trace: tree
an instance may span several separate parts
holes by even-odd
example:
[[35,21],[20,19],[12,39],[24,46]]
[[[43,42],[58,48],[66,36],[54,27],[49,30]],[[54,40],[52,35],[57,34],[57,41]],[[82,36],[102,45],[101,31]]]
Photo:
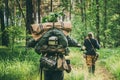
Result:
[[33,14],[32,16],[33,12],[33,9],[32,0],[26,0],[26,33],[29,34],[31,33],[31,27],[30,29],[31,24],[33,24],[34,23],[33,18]]
[[100,34],[99,28],[100,24],[99,25],[100,20],[99,11],[99,0],[96,0],[96,24],[97,36],[98,42],[100,43],[99,33]]
[[107,41],[107,36],[106,32],[107,28],[107,0],[104,0],[104,26],[103,24],[104,30],[104,41],[103,46],[106,47],[106,45],[105,45]]
[[26,18],[23,12],[20,2],[17,0],[16,0],[19,8],[19,10],[21,13],[24,19],[25,22],[26,20]]
[[53,9],[53,0],[51,0],[50,3],[51,3],[50,6],[50,10],[52,13]]
[[0,21],[1,25],[1,30],[2,34],[1,35],[2,41],[2,45],[7,46],[6,42],[4,38],[4,29],[5,31],[4,19],[3,11],[0,5],[0,19],[1,23]]
[[6,22],[6,26],[5,28],[4,16],[4,12],[2,7],[0,5],[0,13],[1,17],[0,15],[1,20],[1,24],[2,38],[2,45],[4,46],[8,46],[9,44],[9,36],[6,30],[5,29],[7,26],[8,28],[8,25],[9,13],[8,0],[5,0],[5,10]]
[[[81,22],[83,22],[84,28],[84,30],[87,30],[86,19],[86,0],[80,0],[81,4],[80,8],[81,10]],[[86,32],[83,33],[85,39],[86,35],[85,37]]]
[[38,23],[42,22],[41,21],[41,13],[40,15],[41,11],[41,0],[38,0]]

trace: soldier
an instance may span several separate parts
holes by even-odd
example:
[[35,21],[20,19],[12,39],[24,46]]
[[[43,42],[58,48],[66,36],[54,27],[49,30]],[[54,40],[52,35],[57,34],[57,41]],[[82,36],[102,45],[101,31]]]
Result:
[[[40,61],[41,69],[43,68],[44,74],[44,80],[64,80],[64,70],[69,73],[71,70],[70,60],[66,60],[64,56],[65,56],[69,55],[69,51],[70,52],[68,47],[80,47],[80,44],[79,44],[74,40],[69,37],[69,35],[68,35],[71,30],[71,22],[61,22],[57,21],[58,14],[54,13],[51,13],[51,14],[44,18],[43,17],[43,21],[46,23],[41,24],[43,25],[39,24],[35,24],[35,25],[33,24],[32,26],[33,39],[29,41],[28,42],[28,46],[30,47],[34,47],[37,54],[42,54],[41,57]],[[42,75],[41,76],[42,78]]]
[[[56,29],[55,28],[52,32],[51,30],[45,33],[41,38],[42,39],[38,39],[37,41],[33,39],[29,40],[28,42],[28,46],[31,47],[35,48],[36,53],[41,54],[43,55],[41,56],[47,55],[45,56],[50,57],[53,56],[51,57],[58,55],[60,55],[61,58],[65,58],[64,57],[63,55],[68,55],[69,51],[68,47],[80,47],[80,43],[79,45],[74,39],[70,38],[70,36],[64,36],[66,35],[62,36],[61,34],[64,34],[62,33]],[[64,70],[51,69],[44,69],[44,80],[64,80]],[[66,60],[67,65],[67,69],[65,69],[65,71],[69,73],[71,70],[70,60]],[[55,51],[54,53],[54,49],[58,48],[57,47],[60,49],[62,49],[58,51],[60,51],[61,52],[57,52]],[[56,41],[49,43],[51,42],[46,42],[50,40],[49,39],[55,40]],[[64,44],[62,45],[60,45],[59,47],[58,43]],[[59,41],[57,38],[57,37],[61,39]],[[53,49],[53,51],[49,50],[52,49]],[[46,36],[50,36],[50,38],[48,37]],[[67,41],[67,43],[65,42],[63,41]],[[54,35],[53,37],[51,36]],[[44,49],[43,51],[41,50]],[[44,67],[43,65],[42,67]],[[55,34],[56,33],[58,34]],[[65,39],[62,39],[63,38]],[[57,42],[58,41],[60,42]],[[53,48],[50,48],[51,47]],[[62,50],[63,49],[63,52]],[[56,54],[57,53],[59,54]]]
[[94,74],[95,70],[95,63],[98,57],[98,54],[96,53],[96,49],[100,49],[100,46],[97,40],[93,38],[95,37],[94,36],[92,32],[89,32],[87,37],[84,41],[84,45],[83,49],[86,50],[84,54],[84,58],[86,59],[86,63],[88,67],[89,72],[93,74]]

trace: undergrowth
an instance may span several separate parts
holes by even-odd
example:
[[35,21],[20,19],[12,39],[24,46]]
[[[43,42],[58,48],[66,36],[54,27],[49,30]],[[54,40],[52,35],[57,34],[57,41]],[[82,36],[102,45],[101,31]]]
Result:
[[[39,61],[40,55],[36,54],[33,49],[19,48],[17,48],[13,51],[7,48],[1,48],[0,51],[0,80],[39,80]],[[65,80],[84,80],[86,75],[87,75],[87,69],[85,63],[85,59],[83,57],[82,50],[81,52],[79,48],[70,48],[70,54],[65,58],[69,58],[71,60],[72,70],[69,74],[65,72]],[[101,66],[104,66],[107,70],[108,68],[109,72],[113,74],[114,77],[115,75],[115,80],[120,80],[120,60],[119,55],[120,57],[120,52],[119,48],[114,48],[116,49],[103,49],[99,50],[100,56],[98,60]],[[93,78],[97,79],[96,80],[101,78],[101,76],[99,75]]]

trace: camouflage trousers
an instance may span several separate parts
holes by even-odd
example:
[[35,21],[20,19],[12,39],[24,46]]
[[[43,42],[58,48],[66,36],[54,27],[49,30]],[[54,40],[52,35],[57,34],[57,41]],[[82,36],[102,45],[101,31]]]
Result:
[[94,75],[95,69],[95,62],[97,61],[98,55],[86,55],[85,57],[87,66],[88,66],[89,73],[93,73]]
[[96,60],[97,60],[95,55],[86,55],[86,63],[88,67],[92,67],[90,66],[95,65]]

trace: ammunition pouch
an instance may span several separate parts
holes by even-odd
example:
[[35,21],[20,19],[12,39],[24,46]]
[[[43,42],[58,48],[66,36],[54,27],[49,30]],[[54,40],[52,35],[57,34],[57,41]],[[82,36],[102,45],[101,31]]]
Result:
[[42,56],[40,59],[40,65],[43,69],[48,70],[57,70],[64,71],[64,70],[69,73],[70,72],[71,72],[70,60],[66,60],[64,56],[63,55],[60,55],[56,56]]
[[51,57],[42,56],[40,59],[40,65],[42,68],[49,69],[55,69],[56,67],[57,62],[56,61],[55,57],[49,56]]

